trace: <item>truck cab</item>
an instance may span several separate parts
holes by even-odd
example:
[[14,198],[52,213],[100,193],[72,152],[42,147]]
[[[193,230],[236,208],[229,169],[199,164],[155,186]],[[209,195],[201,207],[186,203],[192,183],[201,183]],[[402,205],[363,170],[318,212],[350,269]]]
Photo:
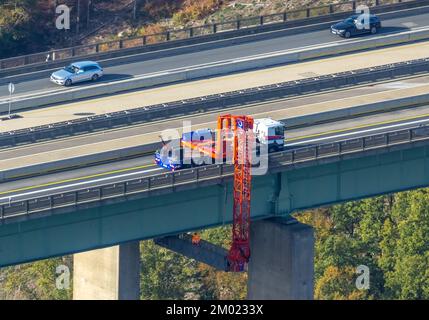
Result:
[[179,152],[179,156],[177,156],[175,151],[171,149],[170,150],[162,149],[158,149],[160,150],[156,150],[154,160],[155,164],[168,170],[173,171],[184,168],[182,159],[183,151],[180,149],[176,151]]
[[[215,134],[211,129],[199,129],[197,130],[183,133],[181,139],[173,141],[175,143],[164,144],[163,148],[155,152],[155,164],[171,171],[198,166],[201,165],[198,161],[195,161],[198,154],[196,151],[192,152],[192,147],[197,146],[206,152],[206,154],[212,154]],[[205,164],[212,164],[211,160],[210,163]],[[203,159],[206,160],[207,157]]]
[[285,125],[281,122],[274,120],[270,118],[263,118],[254,120],[253,131],[256,137],[258,143],[263,144],[267,144],[269,152],[275,151],[282,150],[284,146],[285,134]]

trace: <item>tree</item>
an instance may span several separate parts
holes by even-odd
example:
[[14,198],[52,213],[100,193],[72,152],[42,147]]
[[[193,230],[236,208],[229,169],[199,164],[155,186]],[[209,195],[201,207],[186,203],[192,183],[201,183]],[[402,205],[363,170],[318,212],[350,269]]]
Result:
[[[378,298],[382,296],[384,285],[383,272],[377,263],[380,253],[379,242],[381,238],[381,227],[388,215],[385,210],[389,209],[385,197],[375,197],[375,198],[352,202],[315,210],[296,215],[297,219],[314,227],[316,236],[315,255],[316,298],[322,299]],[[356,269],[360,264],[368,267],[370,271],[371,285],[369,291],[356,291],[355,281],[357,276]]]
[[422,189],[401,193],[395,195],[395,201],[392,212],[391,221],[386,222],[383,227],[383,232],[384,238],[381,244],[383,258],[380,261],[380,265],[385,274],[386,280],[386,287],[389,292],[389,296],[393,298],[406,299],[429,299],[429,198],[428,189]]
[[[180,255],[158,246],[152,241],[141,241],[142,266],[141,273],[141,299],[244,299],[246,295],[247,274],[243,273],[226,273],[222,271],[218,271],[211,267]],[[202,239],[209,241],[215,244],[229,248],[231,237],[231,227],[224,227],[209,229],[201,232]]]
[[70,278],[70,288],[59,289],[56,285],[56,279],[60,275],[56,273],[56,268],[60,265],[66,265],[70,270],[70,275],[72,271],[72,256],[66,256],[62,258],[56,258],[43,260],[11,267],[3,268],[0,273],[1,279],[2,277],[0,299],[7,299],[56,300],[71,299],[72,295],[72,282]]
[[141,298],[145,300],[150,299],[181,299],[198,297],[199,284],[199,273],[197,267],[197,263],[180,255],[158,246],[151,240],[141,242]]
[[315,287],[315,298],[325,300],[355,300],[367,298],[365,292],[357,289],[354,285],[355,271],[353,267],[349,267],[341,268],[333,266],[328,266],[324,271],[322,276],[318,280]]
[[34,0],[23,0],[21,1],[15,1],[13,6],[8,3],[0,3],[0,58],[15,55],[21,55],[28,51],[42,49],[49,38],[49,33],[47,31],[52,23],[50,16],[45,14],[41,9],[39,2]]

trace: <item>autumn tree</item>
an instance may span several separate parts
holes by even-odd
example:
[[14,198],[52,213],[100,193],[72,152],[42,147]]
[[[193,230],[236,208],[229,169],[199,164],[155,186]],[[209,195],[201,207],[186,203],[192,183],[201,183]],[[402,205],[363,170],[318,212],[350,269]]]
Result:
[[0,278],[2,279],[0,283],[0,299],[39,300],[60,300],[72,298],[72,277],[70,276],[69,283],[70,287],[57,287],[57,280],[60,275],[57,271],[58,266],[63,265],[68,267],[71,275],[72,273],[72,256],[64,256],[66,257],[42,260],[35,262],[4,268],[0,270]]
[[406,192],[395,195],[395,201],[391,215],[387,221],[383,224],[383,240],[381,244],[382,257],[378,263],[384,272],[386,280],[386,287],[389,297],[401,299],[429,299],[429,196],[428,189],[419,190]]

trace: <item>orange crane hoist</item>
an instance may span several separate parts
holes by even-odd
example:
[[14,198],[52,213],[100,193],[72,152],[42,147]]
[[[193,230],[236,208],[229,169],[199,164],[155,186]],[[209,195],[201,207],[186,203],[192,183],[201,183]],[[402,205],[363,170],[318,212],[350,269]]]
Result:
[[[226,114],[218,117],[216,133],[208,129],[200,131],[195,131],[183,134],[181,140],[181,149],[186,148],[197,151],[220,163],[225,162],[232,150],[232,163],[234,164],[233,213],[232,244],[227,257],[229,271],[237,272],[243,271],[250,258],[250,245],[249,241],[250,225],[251,179],[251,156],[253,148],[254,135],[265,144],[276,146],[284,143],[284,125],[269,119],[256,119],[257,130],[253,130],[254,118],[243,115],[234,115]],[[185,167],[183,163],[172,163],[167,159],[163,159],[159,150],[155,155],[155,162],[159,165],[173,171]],[[200,139],[200,134],[209,134],[210,139]],[[194,236],[194,245],[198,242]]]

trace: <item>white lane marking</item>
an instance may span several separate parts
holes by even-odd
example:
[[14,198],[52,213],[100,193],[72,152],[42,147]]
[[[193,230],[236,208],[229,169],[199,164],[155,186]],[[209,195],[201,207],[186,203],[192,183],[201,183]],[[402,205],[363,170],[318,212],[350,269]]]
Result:
[[[0,201],[7,200],[7,202],[6,203],[13,199],[17,197],[31,195],[44,192],[53,191],[61,189],[75,187],[75,186],[79,186],[91,183],[96,183],[110,180],[120,178],[136,175],[155,171],[164,170],[163,168],[157,168],[153,169],[149,169],[141,171],[129,173],[102,178],[80,182],[72,184],[63,185],[46,189],[43,189],[29,192],[17,194],[0,198]],[[4,204],[5,203],[0,203],[0,204]]]
[[408,28],[414,28],[418,26],[418,24],[414,22],[406,22],[402,23],[402,25]]
[[377,87],[385,88],[390,89],[405,89],[418,87],[427,85],[429,83],[419,83],[407,82],[399,81],[397,82],[385,83],[377,85]]
[[341,134],[328,136],[309,140],[304,140],[304,141],[287,144],[284,146],[293,146],[308,143],[326,140],[334,138],[340,138],[363,133],[367,133],[386,129],[396,128],[398,127],[421,123],[425,121],[429,121],[428,119],[424,120],[418,120],[397,124],[391,125],[369,129],[358,131]]

